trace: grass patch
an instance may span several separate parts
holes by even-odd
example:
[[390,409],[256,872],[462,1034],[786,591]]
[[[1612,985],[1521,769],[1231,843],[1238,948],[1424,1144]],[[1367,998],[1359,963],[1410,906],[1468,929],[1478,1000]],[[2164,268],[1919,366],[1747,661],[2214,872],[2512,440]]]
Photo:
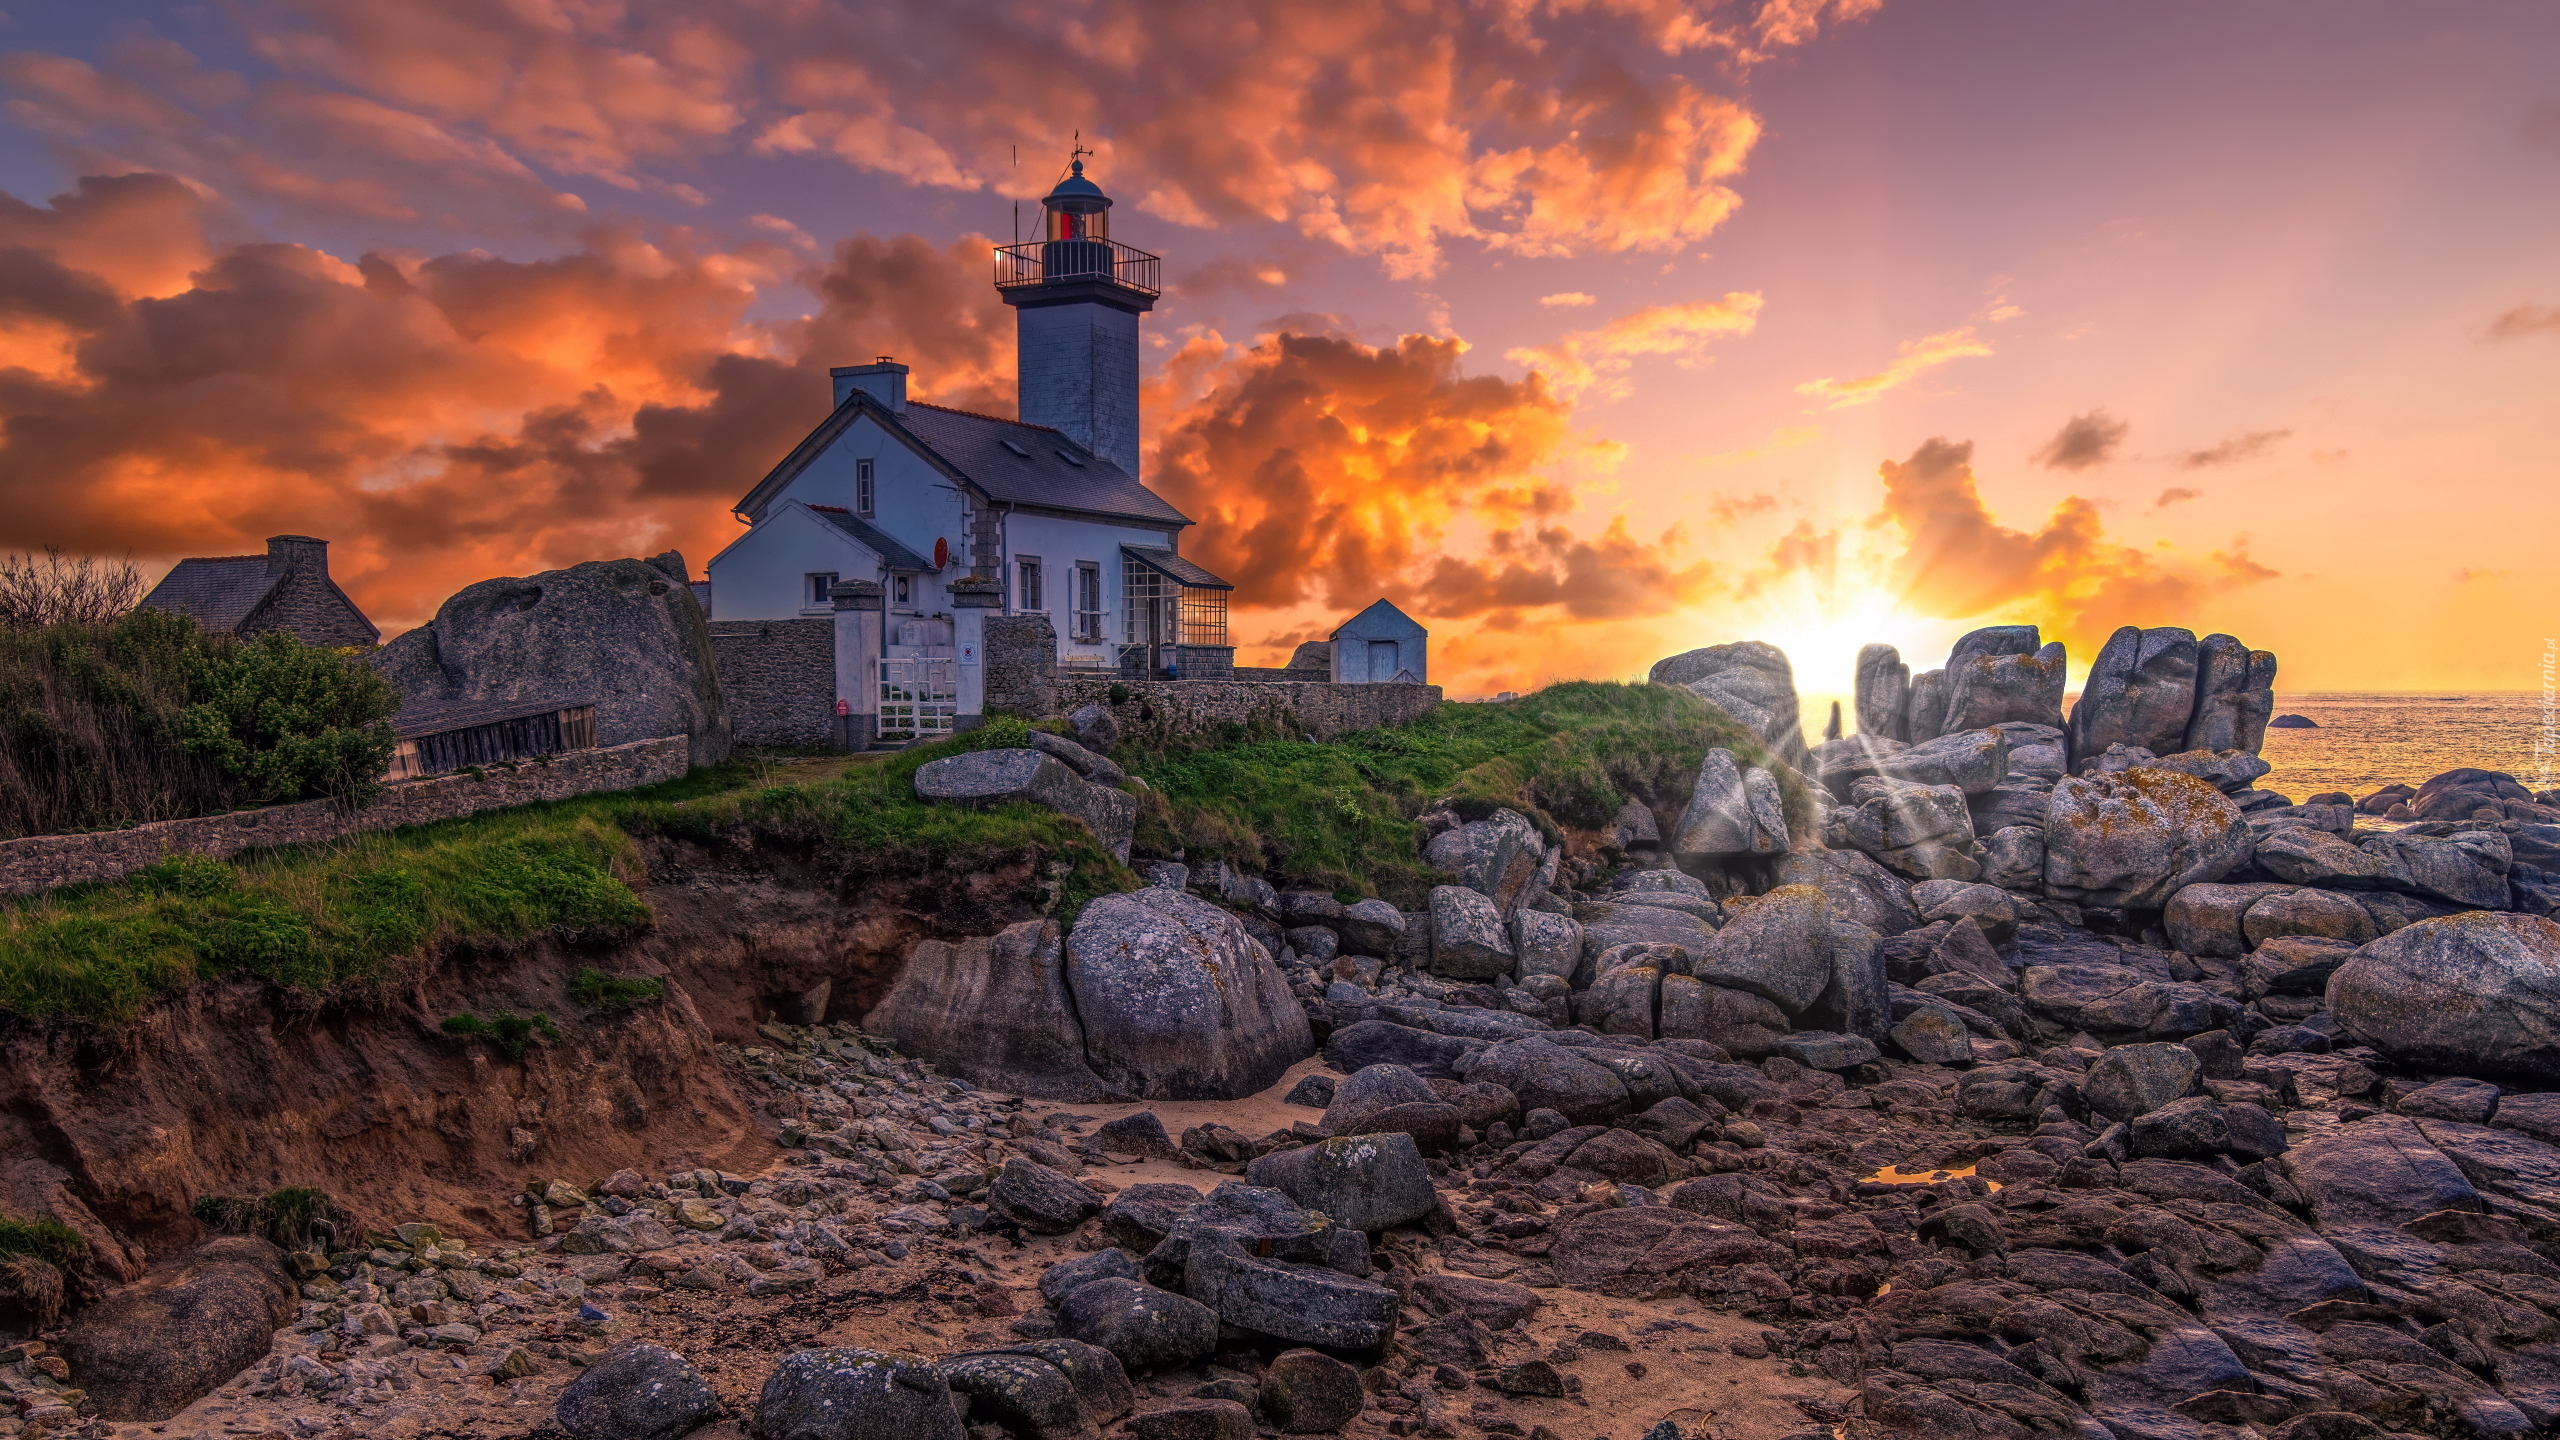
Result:
[[529,1017],[520,1017],[510,1011],[498,1010],[485,1019],[469,1013],[448,1017],[439,1027],[445,1034],[486,1039],[510,1060],[520,1060],[527,1045],[537,1040],[545,1042],[558,1038],[560,1032],[546,1015],[538,1013]]
[[0,1258],[32,1257],[59,1266],[67,1265],[88,1251],[87,1242],[69,1227],[49,1218],[28,1219],[0,1213]]
[[324,1249],[323,1241],[333,1241],[336,1231],[335,1212],[326,1191],[313,1187],[285,1187],[256,1197],[202,1196],[191,1209],[198,1220],[219,1233],[262,1236],[288,1252]]
[[592,967],[581,968],[573,979],[570,989],[573,1000],[587,1009],[616,1009],[664,996],[664,981],[654,977],[614,977]]
[[[1745,766],[1771,763],[1765,744],[1721,711],[1685,691],[1663,686],[1574,682],[1502,704],[1448,704],[1412,725],[1347,734],[1330,743],[1312,743],[1234,726],[1193,743],[1145,751],[1124,744],[1117,758],[1154,788],[1141,809],[1141,843],[1261,872],[1275,884],[1416,903],[1433,881],[1413,818],[1434,800],[1445,799],[1467,820],[1509,807],[1533,819],[1552,837],[1605,824],[1631,795],[1651,799],[1684,794],[1708,748],[1728,748]],[[1780,776],[1791,825],[1810,823],[1812,802],[1797,779]]]

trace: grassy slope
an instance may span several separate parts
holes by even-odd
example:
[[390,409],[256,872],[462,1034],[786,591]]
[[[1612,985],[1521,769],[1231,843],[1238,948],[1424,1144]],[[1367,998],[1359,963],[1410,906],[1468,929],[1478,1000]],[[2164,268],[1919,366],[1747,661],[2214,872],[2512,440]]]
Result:
[[[740,828],[816,850],[852,870],[885,874],[984,867],[1033,851],[1068,863],[1064,908],[1136,883],[1076,822],[1032,806],[971,810],[917,802],[910,779],[917,766],[960,750],[1023,742],[1021,722],[1002,720],[955,740],[881,759],[767,770],[744,760],[645,789],[523,807],[330,844],[250,854],[236,864],[181,856],[114,885],[78,887],[0,906],[0,1011],[117,1020],[207,974],[248,973],[307,990],[386,979],[400,962],[455,940],[512,940],[548,933],[611,935],[648,924],[636,838],[654,835],[709,843]],[[1178,752],[1120,755],[1149,784],[1139,846],[1181,844],[1193,859],[1222,858],[1286,884],[1413,901],[1429,885],[1412,816],[1442,796],[1472,817],[1506,804],[1550,827],[1602,824],[1629,793],[1678,794],[1711,744],[1757,762],[1761,748],[1723,715],[1683,692],[1657,687],[1570,683],[1507,705],[1450,705],[1422,723],[1311,744],[1233,731]],[[1790,787],[1790,810],[1800,817],[1804,798]]]
[[[1765,746],[1720,711],[1684,691],[1661,686],[1574,682],[1548,688],[1508,704],[1451,704],[1410,726],[1353,733],[1325,745],[1231,733],[1198,750],[1122,758],[1158,791],[1142,815],[1141,841],[1261,872],[1277,884],[1416,903],[1434,880],[1420,855],[1415,815],[1434,799],[1449,797],[1462,817],[1478,819],[1500,806],[1520,810],[1553,836],[1566,828],[1599,828],[1630,798],[1684,796],[1707,749],[1723,746],[1748,765],[1768,763]],[[1791,824],[1809,821],[1810,802],[1792,776],[1783,780]]]

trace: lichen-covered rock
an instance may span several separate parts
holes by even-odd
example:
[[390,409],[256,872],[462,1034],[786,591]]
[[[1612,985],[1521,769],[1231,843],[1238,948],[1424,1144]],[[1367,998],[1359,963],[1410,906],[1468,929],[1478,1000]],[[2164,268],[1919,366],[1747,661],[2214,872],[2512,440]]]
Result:
[[967,752],[932,761],[918,768],[912,780],[918,797],[927,801],[985,807],[1009,803],[1026,803],[1046,807],[1084,823],[1115,858],[1126,863],[1134,832],[1136,800],[1123,791],[1090,782],[1063,761],[1033,748],[995,748]]
[[723,1406],[699,1371],[677,1353],[654,1344],[627,1342],[612,1347],[569,1382],[557,1401],[554,1414],[560,1429],[575,1440],[677,1440],[721,1417]]
[[2170,898],[2164,910],[2164,926],[2175,949],[2193,956],[2236,957],[2246,954],[2255,943],[2244,931],[2244,919],[2251,908],[2261,900],[2289,892],[2293,886],[2274,884],[2229,884],[2208,882],[2181,887]]
[[1247,1169],[1250,1184],[1278,1189],[1300,1205],[1323,1214],[1341,1228],[1373,1233],[1426,1216],[1437,1204],[1431,1176],[1411,1135],[1399,1133],[1351,1134],[1259,1157]]
[[2505,908],[2510,898],[2507,876],[2512,864],[2512,841],[2496,830],[2478,830],[2438,838],[2397,832],[2377,835],[2363,843],[2365,852],[2382,863],[2381,887],[2413,895],[2487,909]]
[[1101,897],[1085,907],[1066,943],[1067,979],[1084,1032],[1088,1064],[1104,1082],[1145,1099],[1235,1099],[1265,1089],[1314,1048],[1306,1017],[1272,959],[1230,913],[1178,891],[1152,889]]
[[1457,884],[1487,897],[1505,917],[1515,912],[1530,891],[1546,860],[1545,841],[1534,823],[1511,809],[1498,809],[1487,819],[1462,824],[1434,836],[1425,848],[1425,858],[1437,868],[1454,876]]
[[1803,736],[1800,704],[1793,681],[1791,665],[1783,651],[1762,642],[1742,641],[1691,651],[1659,661],[1650,669],[1650,683],[1679,686],[1711,703],[1762,738],[1782,760],[1801,770],[1807,768],[1808,756]]
[[[2036,626],[2018,626],[1979,631],[1960,640],[1946,668],[1947,697],[1941,723],[1943,733],[1959,732],[2013,720],[2055,726],[2062,725],[2061,703],[2065,690],[2067,662],[2061,642],[2039,645]],[[1966,648],[1976,636],[1997,637],[2001,648]]]
[[2326,987],[2329,1007],[2346,1034],[2401,1063],[2473,1076],[2519,1076],[2547,1083],[2560,1082],[2560,925],[2541,917],[2475,911],[2417,922],[2364,946],[2337,968]]
[[2141,629],[2128,626],[2116,630],[2096,657],[2068,722],[2074,765],[2104,753],[2110,745],[2121,743],[2163,753],[2193,748],[2184,743],[2196,701],[2198,648],[2194,632],[2180,628]]
[[596,744],[607,747],[672,735],[689,736],[691,763],[704,766],[726,760],[734,743],[731,715],[720,685],[710,630],[689,586],[682,556],[672,551],[648,560],[633,558],[589,562],[527,577],[500,577],[470,585],[446,599],[428,623],[388,641],[371,659],[411,708],[509,701],[596,705]]
[[2218,880],[2249,858],[2252,847],[2248,826],[2235,805],[2207,781],[2173,771],[2136,768],[2114,777],[2072,777],[2056,785],[2047,817],[2045,881],[2050,893],[2085,904],[2127,908],[2162,908],[2181,887]]
[[1474,980],[1495,978],[1511,973],[1516,963],[1504,917],[1492,899],[1465,886],[1434,886],[1430,896],[1432,963],[1435,973],[1457,979]]
[[1532,976],[1545,975],[1570,980],[1580,965],[1582,946],[1582,926],[1573,917],[1523,909],[1513,919],[1510,932],[1517,959],[1517,971],[1524,980]]
[[1067,989],[1063,932],[1054,919],[1019,922],[993,937],[970,937],[955,943],[930,939],[917,942],[881,1002],[863,1020],[863,1029],[944,1070],[974,1083],[1037,1098],[1078,1103],[1116,1102],[1136,1097],[1096,1076],[1086,1062],[1083,1031]]
[[1903,663],[1895,647],[1883,644],[1863,645],[1856,660],[1855,708],[1859,734],[1885,740],[1908,741],[1910,674],[1909,666]]
[[1889,757],[1880,772],[1915,785],[1952,786],[1968,796],[1992,791],[2007,777],[2009,746],[2008,734],[1996,728],[1980,727],[1947,733],[1913,745]]
[[753,1433],[758,1440],[962,1440],[966,1432],[948,1386],[929,1361],[917,1355],[852,1348],[803,1350],[784,1357],[759,1394]]
[[1692,971],[1700,980],[1765,996],[1793,1016],[1812,1004],[1831,982],[1834,939],[1830,907],[1822,892],[1808,885],[1782,886],[1761,897],[1707,941],[1693,960]]
[[1889,871],[1860,850],[1816,849],[1796,851],[1779,857],[1773,873],[1777,885],[1808,885],[1824,893],[1834,917],[1853,921],[1883,936],[1898,935],[1922,923],[1913,901],[1911,883]]
[[2232,636],[2214,633],[2198,645],[2194,708],[2180,748],[2191,751],[2240,751],[2254,756],[2262,747],[2263,735],[2273,711],[2273,684],[2277,669],[2276,657],[2269,652],[2252,651]]

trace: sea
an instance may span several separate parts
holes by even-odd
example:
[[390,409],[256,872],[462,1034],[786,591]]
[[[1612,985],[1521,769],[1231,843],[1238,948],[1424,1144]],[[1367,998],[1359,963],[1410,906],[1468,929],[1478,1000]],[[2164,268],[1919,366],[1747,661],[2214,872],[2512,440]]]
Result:
[[2560,755],[2554,755],[2548,728],[2555,719],[2542,692],[2447,692],[2411,693],[2279,693],[2275,698],[2276,715],[2297,714],[2314,721],[2318,729],[2268,729],[2261,754],[2275,768],[2256,785],[2301,800],[2315,793],[2341,791],[2360,798],[2390,783],[2417,785],[2446,770],[2469,767],[2509,773],[2534,792],[2560,787]]

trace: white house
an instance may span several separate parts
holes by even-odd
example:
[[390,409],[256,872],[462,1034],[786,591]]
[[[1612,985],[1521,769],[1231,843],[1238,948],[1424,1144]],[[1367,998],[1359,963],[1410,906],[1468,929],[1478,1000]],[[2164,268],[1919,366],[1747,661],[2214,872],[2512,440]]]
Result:
[[718,622],[832,615],[839,582],[854,582],[844,593],[881,610],[876,654],[839,654],[839,670],[866,665],[889,686],[949,683],[969,714],[985,615],[1046,615],[1055,630],[1060,664],[1142,675],[1215,676],[1233,671],[1225,608],[1231,585],[1179,555],[1180,533],[1194,522],[1139,482],[1139,320],[1158,296],[1159,258],[1108,239],[1110,198],[1083,176],[1081,161],[1044,201],[1046,239],[997,249],[995,285],[1017,314],[1019,422],[907,399],[908,367],[890,359],[834,369],[832,411],[734,507],[749,530],[707,564],[710,614]]
[[1338,628],[1330,638],[1331,678],[1335,683],[1427,683],[1427,630],[1385,599],[1380,599]]

